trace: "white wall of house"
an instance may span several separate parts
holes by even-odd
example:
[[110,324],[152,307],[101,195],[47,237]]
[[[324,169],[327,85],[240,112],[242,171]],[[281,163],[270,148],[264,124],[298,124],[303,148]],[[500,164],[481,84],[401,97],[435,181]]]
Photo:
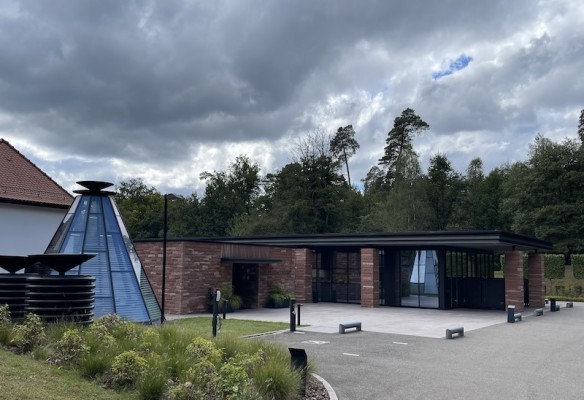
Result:
[[49,243],[67,212],[67,209],[54,208],[24,205],[5,203],[0,203],[0,255],[19,255],[42,254],[46,249]]

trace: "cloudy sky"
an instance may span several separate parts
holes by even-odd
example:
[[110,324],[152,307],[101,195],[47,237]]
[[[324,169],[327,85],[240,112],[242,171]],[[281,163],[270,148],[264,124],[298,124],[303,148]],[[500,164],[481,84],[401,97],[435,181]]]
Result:
[[539,132],[554,140],[575,137],[580,110],[584,108],[584,3],[580,0],[493,0],[487,1],[437,0],[272,1],[268,0],[158,1],[1,0],[0,7],[0,135],[67,189],[74,189],[76,180],[106,180],[116,183],[136,176],[163,192],[189,193],[203,189],[199,173],[223,169],[241,153],[260,164],[264,173],[274,171],[291,161],[291,148],[298,137],[317,130],[330,132],[352,123],[361,148],[351,161],[353,181],[361,180],[382,155],[385,140],[396,116],[409,106],[429,124],[431,129],[414,141],[424,169],[432,155],[443,152],[461,173],[472,158],[481,157],[487,171],[501,164],[525,159],[534,136]]

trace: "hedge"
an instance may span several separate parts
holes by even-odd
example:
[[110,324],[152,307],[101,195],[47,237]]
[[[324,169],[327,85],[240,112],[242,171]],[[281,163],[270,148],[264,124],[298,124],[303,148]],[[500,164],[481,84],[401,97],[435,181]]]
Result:
[[572,255],[571,256],[571,263],[573,267],[573,272],[574,278],[579,279],[584,279],[584,254],[574,254]]
[[564,255],[558,254],[544,254],[544,277],[548,279],[560,279],[564,278],[565,272],[564,259]]

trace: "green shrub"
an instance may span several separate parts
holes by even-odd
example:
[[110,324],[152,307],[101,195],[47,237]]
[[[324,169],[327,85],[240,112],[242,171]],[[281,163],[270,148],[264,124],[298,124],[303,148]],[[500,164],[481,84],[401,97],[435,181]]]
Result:
[[11,329],[12,331],[10,311],[7,305],[0,305],[0,344],[5,345],[9,344],[11,337]]
[[138,388],[139,398],[143,400],[154,400],[161,399],[166,389],[168,379],[162,363],[158,356],[155,355],[148,360],[149,366],[145,373],[138,379]]
[[285,307],[289,305],[289,300],[293,297],[292,293],[288,291],[282,283],[276,283],[272,288],[269,293],[268,300],[268,307]]
[[51,360],[54,364],[78,364],[85,355],[89,353],[90,348],[85,343],[84,339],[78,329],[73,328],[65,331],[61,339],[56,343],[55,352]]
[[[223,300],[227,300],[230,308],[234,311],[240,309],[243,305],[243,300],[240,296],[233,293],[233,289],[231,285],[221,284],[217,286],[221,292],[221,298],[220,302],[223,302]],[[210,304],[212,304],[212,299],[210,296]]]
[[16,348],[20,352],[30,352],[33,348],[41,343],[46,337],[44,324],[40,318],[36,314],[29,313],[22,324],[14,325],[12,331],[12,338],[10,342],[10,345]]
[[218,389],[223,399],[236,400],[244,398],[248,394],[250,385],[250,380],[244,368],[240,366],[229,363],[225,363],[219,371]]
[[559,254],[544,254],[544,277],[548,279],[562,279],[565,273],[564,256]]
[[222,352],[215,345],[212,341],[199,337],[197,337],[187,346],[186,351],[187,355],[197,362],[201,360],[207,360],[216,366],[221,360],[222,356]]
[[281,400],[294,399],[297,395],[300,384],[300,374],[291,369],[289,361],[286,363],[282,363],[281,360],[267,360],[254,371],[252,378],[260,394],[267,399],[276,399]]
[[579,279],[584,279],[584,254],[575,254],[571,256],[571,263],[573,267],[573,272],[574,278]]
[[179,377],[192,366],[193,361],[186,353],[185,349],[192,340],[194,336],[186,329],[182,328],[178,328],[170,324],[166,324],[158,329],[159,337],[159,349],[164,364],[170,378],[175,379]]
[[133,386],[141,375],[145,373],[148,367],[146,359],[139,355],[136,351],[131,350],[122,353],[115,357],[112,363],[111,370],[111,381],[114,386]]
[[4,305],[0,305],[0,326],[9,326],[11,323],[11,314],[9,308],[7,304],[2,304]]

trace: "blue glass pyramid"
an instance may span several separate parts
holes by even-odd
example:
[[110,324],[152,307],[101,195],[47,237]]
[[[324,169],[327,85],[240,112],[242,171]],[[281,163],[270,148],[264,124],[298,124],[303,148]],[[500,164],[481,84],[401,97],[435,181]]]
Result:
[[95,277],[95,306],[94,313],[96,317],[114,313],[129,320],[142,323],[154,323],[160,321],[161,313],[159,305],[128,234],[113,197],[115,193],[102,190],[113,185],[106,182],[82,181],[77,183],[87,188],[87,190],[76,190],[77,196],[50,243],[45,253],[80,253],[95,254],[95,257],[67,272],[68,275],[89,275]]

